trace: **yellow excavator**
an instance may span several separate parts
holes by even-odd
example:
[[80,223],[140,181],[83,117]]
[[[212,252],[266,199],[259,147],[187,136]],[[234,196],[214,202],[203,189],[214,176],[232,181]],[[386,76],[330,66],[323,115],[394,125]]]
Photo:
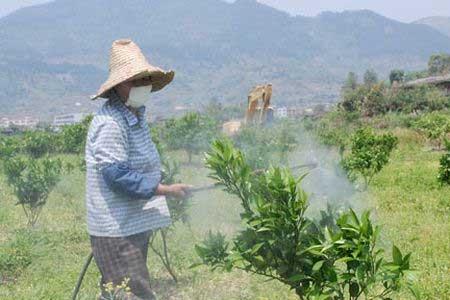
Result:
[[[272,94],[272,84],[268,84],[255,86],[250,92],[248,96],[247,105],[247,109],[245,115],[245,124],[249,125],[253,124],[259,125],[264,124],[269,121],[273,118],[273,108],[270,106]],[[243,121],[230,121],[223,124],[223,130],[225,134],[231,136],[238,132],[242,125]]]
[[[273,109],[270,105],[272,94],[272,84],[268,83],[270,84],[255,86],[250,92],[248,96],[248,104],[245,119],[246,124],[263,124],[272,118],[273,114]],[[261,99],[261,104],[259,103]]]

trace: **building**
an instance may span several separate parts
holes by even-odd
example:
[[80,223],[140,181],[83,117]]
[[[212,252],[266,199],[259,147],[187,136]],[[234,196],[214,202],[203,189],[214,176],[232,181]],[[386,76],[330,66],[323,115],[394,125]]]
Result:
[[305,110],[304,108],[303,115],[306,116],[314,116],[314,109],[312,108],[306,108]]
[[32,128],[36,127],[39,122],[40,121],[36,118],[28,117],[21,117],[23,118],[12,119],[11,122],[13,125],[21,127]]
[[446,74],[448,75],[436,76],[428,77],[415,80],[404,83],[401,87],[406,88],[413,88],[418,86],[429,85],[435,86],[442,89],[446,94],[446,95],[450,95],[450,74]]
[[88,115],[84,113],[75,113],[71,114],[67,114],[56,116],[54,118],[53,124],[51,124],[55,127],[59,127],[67,125],[71,125],[79,123],[80,123],[84,120],[83,119]]
[[304,113],[304,109],[303,109],[299,107],[289,107],[287,110],[287,114],[289,118],[297,118],[302,117]]
[[4,118],[0,118],[0,128],[8,128],[10,126],[10,122],[9,118],[3,117]]
[[288,111],[287,107],[279,107],[281,108],[276,108],[274,111],[274,117],[278,119],[287,118],[288,116]]
[[25,128],[32,128],[36,127],[39,122],[39,119],[27,116],[22,117],[10,118],[5,117],[1,118],[0,121],[0,128],[9,128],[13,126]]

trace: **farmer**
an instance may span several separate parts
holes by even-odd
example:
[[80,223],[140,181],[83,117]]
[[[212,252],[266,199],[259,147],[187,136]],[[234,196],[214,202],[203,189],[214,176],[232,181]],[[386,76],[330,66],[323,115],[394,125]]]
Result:
[[86,189],[87,222],[94,258],[102,276],[102,299],[106,294],[104,285],[111,282],[115,287],[127,280],[132,295],[122,295],[120,299],[155,299],[149,280],[149,273],[146,265],[148,244],[153,230],[170,225],[171,220],[165,196],[186,197],[190,186],[183,184],[161,185],[161,167],[159,155],[150,137],[145,115],[145,103],[150,99],[151,93],[161,90],[174,79],[174,71],[166,72],[149,64],[137,45],[132,40],[118,40],[113,42],[110,55],[109,77],[92,99],[104,98],[108,99],[94,117],[89,128],[86,147],[86,164],[87,168]]

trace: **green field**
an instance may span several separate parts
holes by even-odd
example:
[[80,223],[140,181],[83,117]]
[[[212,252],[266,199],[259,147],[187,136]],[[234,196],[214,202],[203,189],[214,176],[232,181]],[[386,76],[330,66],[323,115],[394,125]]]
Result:
[[[391,157],[391,161],[376,177],[367,191],[360,195],[372,210],[377,223],[382,225],[382,246],[389,250],[393,242],[404,252],[413,252],[412,266],[417,272],[417,287],[424,299],[450,299],[450,187],[440,187],[436,180],[439,157],[443,152],[430,151],[424,139],[410,129],[394,129],[394,133],[399,139],[399,145]],[[16,258],[13,263],[20,264],[21,260],[31,262],[28,266],[17,270],[15,274],[0,278],[0,299],[69,299],[77,279],[78,274],[90,250],[85,221],[84,192],[84,173],[77,170],[65,176],[51,194],[35,229],[28,229],[21,207],[15,205],[15,199],[1,178],[0,243],[0,263]],[[209,230],[219,230],[230,236],[240,227],[239,215],[240,209],[239,201],[221,191],[217,190],[198,194],[192,199],[190,211],[190,226],[178,224],[170,235],[169,240],[173,263],[179,277],[179,284],[174,284],[154,253],[149,252],[149,268],[154,289],[161,299],[297,299],[294,293],[281,284],[239,271],[229,273],[211,272],[205,267],[190,269],[190,265],[199,261],[193,248]],[[204,184],[207,180],[207,170],[201,167],[201,157],[195,157],[194,165],[182,165],[181,176],[187,183]],[[89,269],[80,294],[80,299],[95,299],[98,292],[99,274],[94,263]],[[404,291],[394,299],[413,299],[408,291]],[[63,156],[63,160],[76,160],[73,156]],[[185,160],[179,153],[173,153],[174,157]]]

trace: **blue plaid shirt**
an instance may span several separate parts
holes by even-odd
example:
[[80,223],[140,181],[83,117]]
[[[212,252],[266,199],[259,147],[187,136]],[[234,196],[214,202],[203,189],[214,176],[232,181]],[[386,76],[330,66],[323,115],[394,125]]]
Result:
[[154,144],[151,139],[148,125],[145,119],[145,106],[138,109],[138,117],[128,109],[115,92],[111,92],[110,98],[94,116],[89,129],[86,146],[86,165],[87,169],[86,182],[86,198],[88,230],[90,235],[115,237],[131,235],[167,226],[170,224],[170,216],[165,197],[153,195],[161,179],[161,165],[159,155]]

